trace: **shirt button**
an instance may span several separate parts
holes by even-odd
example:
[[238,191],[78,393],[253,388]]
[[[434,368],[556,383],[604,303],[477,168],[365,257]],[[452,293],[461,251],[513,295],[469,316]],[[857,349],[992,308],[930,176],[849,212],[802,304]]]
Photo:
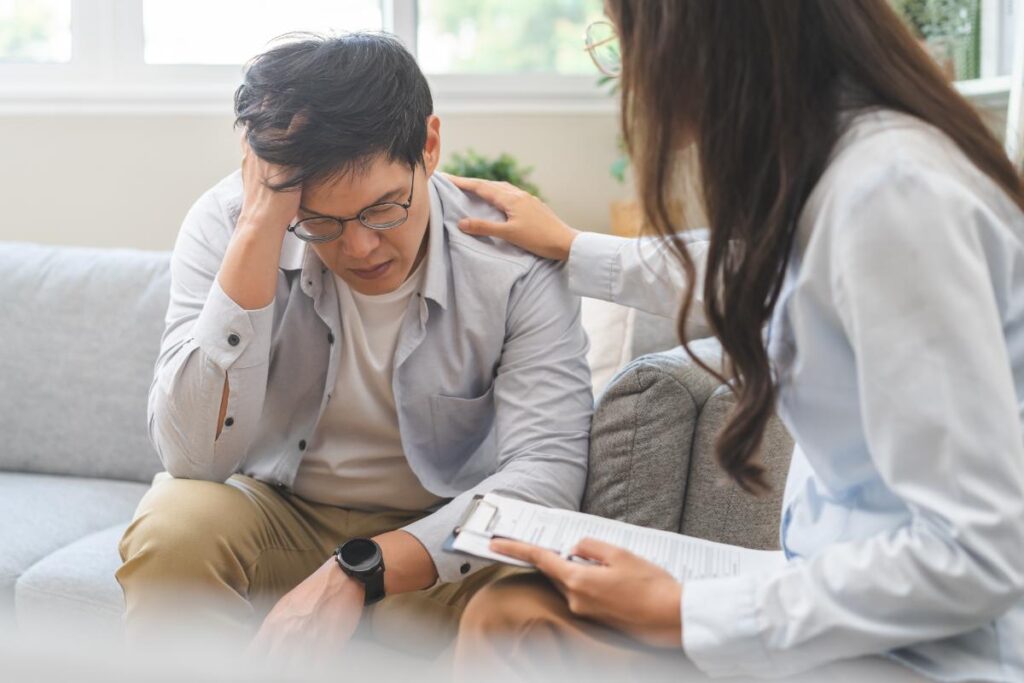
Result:
[[234,418],[230,416],[225,419],[224,424],[227,427],[231,427],[234,423]]
[[304,439],[299,441],[298,446],[300,451],[304,451],[306,449],[306,445],[307,445],[306,441]]
[[464,575],[468,574],[471,568],[471,567],[469,563],[465,563],[461,565],[460,570],[460,574]]
[[227,341],[231,346],[237,346],[240,342],[240,338],[237,334],[233,333],[228,336]]
[[334,336],[332,332],[329,332],[327,336],[328,342],[333,345],[334,341]]

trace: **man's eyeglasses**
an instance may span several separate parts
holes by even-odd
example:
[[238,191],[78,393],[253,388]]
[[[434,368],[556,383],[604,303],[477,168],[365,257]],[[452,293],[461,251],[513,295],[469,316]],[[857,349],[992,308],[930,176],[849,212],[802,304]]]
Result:
[[322,243],[337,239],[343,234],[346,223],[357,220],[365,227],[377,231],[386,231],[399,227],[407,221],[409,209],[412,203],[416,174],[414,169],[408,198],[405,203],[389,202],[380,202],[367,207],[354,216],[338,218],[330,216],[315,216],[303,219],[288,227],[288,231],[292,232],[300,239],[307,242]]
[[620,76],[622,71],[622,63],[619,38],[613,25],[606,21],[597,21],[587,27],[585,41],[585,49],[591,57],[599,71],[610,78],[616,78]]

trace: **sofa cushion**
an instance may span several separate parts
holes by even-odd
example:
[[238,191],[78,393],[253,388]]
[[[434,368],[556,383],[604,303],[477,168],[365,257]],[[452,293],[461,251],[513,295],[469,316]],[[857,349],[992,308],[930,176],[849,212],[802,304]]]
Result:
[[114,575],[121,563],[118,548],[120,539],[128,525],[128,520],[88,535],[52,553],[28,569],[17,582],[15,590],[15,608],[18,627],[22,632],[44,634],[51,631],[55,625],[73,624],[77,627],[87,627],[94,635],[100,632],[115,634],[120,632],[123,607],[123,595]]
[[[583,511],[635,524],[672,531],[679,531],[689,468],[689,456],[698,417],[705,402],[719,385],[718,381],[690,361],[682,348],[637,358],[617,373],[598,402],[592,424],[588,477],[583,502]],[[712,340],[700,340],[690,345],[698,354],[717,363],[718,345]]]
[[117,481],[29,474],[0,473],[0,545],[0,619],[9,618],[14,604],[14,591],[17,580],[33,566],[54,552],[92,533],[130,520],[138,503],[148,488],[145,484]]
[[0,470],[74,475],[148,482],[161,468],[146,432],[146,405],[169,295],[169,254],[138,251],[45,246],[22,243],[0,242],[0,378],[0,433],[6,437],[0,449]]
[[[724,475],[714,457],[714,442],[733,406],[732,394],[721,382],[694,363],[681,348],[645,356],[630,363],[613,379],[596,407],[592,428],[589,473],[583,501],[584,511],[640,525],[752,548],[776,548],[782,492],[792,450],[792,440],[776,417],[770,424],[761,454],[772,488],[771,493],[758,498],[745,493]],[[691,349],[708,367],[722,368],[721,347],[714,338],[691,342]]]
[[774,550],[779,548],[779,527],[782,498],[793,448],[793,440],[779,419],[773,416],[768,425],[759,455],[770,487],[768,492],[755,496],[747,493],[730,480],[718,464],[714,450],[716,438],[726,422],[735,402],[733,395],[727,387],[721,385],[706,402],[698,420],[690,462],[688,484],[680,530],[684,534],[757,549]]
[[590,368],[594,396],[599,397],[611,379],[624,364],[633,358],[633,321],[637,313],[634,309],[598,299],[583,298],[581,302],[581,322],[588,337],[589,347],[587,359]]

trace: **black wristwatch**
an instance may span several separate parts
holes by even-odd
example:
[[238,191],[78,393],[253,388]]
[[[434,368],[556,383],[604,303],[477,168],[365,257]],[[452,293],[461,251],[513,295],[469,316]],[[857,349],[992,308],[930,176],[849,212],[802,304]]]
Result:
[[385,597],[384,580],[384,565],[382,552],[379,546],[375,541],[364,538],[357,538],[348,541],[340,545],[335,551],[334,556],[341,569],[349,576],[363,584],[365,588],[365,596],[364,605],[370,605],[376,603]]

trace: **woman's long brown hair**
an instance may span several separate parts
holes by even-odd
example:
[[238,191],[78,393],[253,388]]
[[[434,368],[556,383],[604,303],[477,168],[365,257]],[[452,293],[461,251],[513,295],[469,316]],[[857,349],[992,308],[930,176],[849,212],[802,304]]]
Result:
[[[969,159],[1024,209],[1024,195],[1019,176],[980,116],[953,88],[885,0],[607,0],[608,13],[620,33],[623,59],[622,96],[623,132],[634,163],[640,201],[647,223],[672,242],[690,282],[695,278],[695,266],[678,234],[678,193],[681,150],[694,143],[703,202],[711,231],[704,288],[706,317],[729,359],[722,373],[706,366],[686,347],[692,359],[733,386],[736,405],[715,446],[722,468],[746,490],[754,492],[766,489],[764,470],[755,458],[775,406],[776,386],[763,333],[779,298],[798,219],[808,197],[826,167],[841,130],[842,109],[882,107],[910,114],[938,128],[953,140]],[[678,332],[685,347],[685,323],[695,295],[689,287],[680,311]]]

